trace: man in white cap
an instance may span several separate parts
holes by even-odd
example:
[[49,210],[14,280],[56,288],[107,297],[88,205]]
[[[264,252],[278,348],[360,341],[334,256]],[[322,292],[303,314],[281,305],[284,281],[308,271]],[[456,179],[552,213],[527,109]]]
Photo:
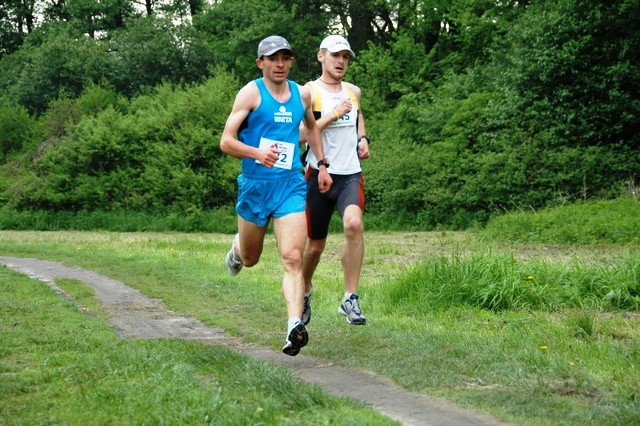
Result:
[[[366,325],[366,319],[360,307],[357,291],[364,254],[364,227],[363,222],[364,200],[364,182],[360,160],[369,158],[369,138],[366,134],[365,121],[360,107],[361,89],[343,80],[350,61],[355,55],[347,40],[339,35],[329,35],[321,43],[317,58],[323,69],[319,78],[306,84],[311,90],[312,102],[315,117],[322,134],[324,157],[319,158],[311,151],[307,153],[307,201],[308,237],[303,260],[303,271],[305,283],[304,309],[302,319],[307,325],[311,318],[311,293],[313,289],[312,278],[326,245],[330,220],[335,209],[341,215],[345,239],[341,257],[345,292],[338,312],[346,316],[348,324]],[[324,165],[328,169],[333,183],[330,191],[324,191],[318,186],[317,178]],[[306,136],[303,130],[302,139]]]
[[[301,123],[305,123],[312,152],[320,158],[324,158],[320,134],[311,109],[311,98],[309,90],[287,79],[293,60],[293,52],[287,40],[279,36],[270,36],[259,42],[256,63],[263,76],[250,82],[238,91],[221,137],[220,147],[223,152],[241,158],[242,172],[238,178],[238,194],[236,208],[238,224],[238,232],[226,257],[226,266],[230,274],[237,275],[244,266],[251,267],[258,263],[263,250],[264,238],[271,220],[284,271],[282,292],[288,315],[287,333],[283,352],[294,357],[308,342],[307,330],[302,320],[304,285],[302,271],[302,258],[306,240],[305,196],[306,190],[299,150],[299,131]],[[324,166],[317,177],[317,184],[322,192],[328,190],[332,181]]]

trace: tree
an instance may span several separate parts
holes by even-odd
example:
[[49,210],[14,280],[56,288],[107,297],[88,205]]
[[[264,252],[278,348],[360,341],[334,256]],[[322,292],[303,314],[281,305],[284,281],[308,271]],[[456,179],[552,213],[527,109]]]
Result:
[[59,23],[40,27],[30,35],[18,51],[0,60],[0,88],[7,98],[28,108],[31,113],[41,113],[45,111],[49,103],[60,96],[77,97],[88,83],[92,81],[97,82],[103,79],[108,69],[108,59],[102,43],[81,34],[69,24]]
[[120,92],[129,97],[135,96],[163,82],[188,83],[203,80],[209,73],[207,68],[211,63],[212,53],[189,24],[176,25],[168,18],[148,17],[129,20],[125,29],[112,32],[109,44],[109,67],[106,78]]
[[[322,8],[322,2],[298,0],[283,1],[269,0],[238,0],[234,1],[223,1],[210,7],[194,19],[194,26],[207,40],[212,52],[211,63],[224,66],[229,70],[233,70],[242,81],[258,77],[258,70],[255,64],[257,47],[260,40],[270,35],[277,34],[286,38],[292,45],[296,59],[291,75],[292,79],[302,82],[317,75],[319,69],[316,59],[317,49],[327,30],[331,14]],[[270,14],[265,14],[264,10],[269,10]]]
[[105,0],[98,2],[91,0],[65,0],[64,7],[64,14],[67,15],[69,20],[75,24],[82,32],[87,34],[92,38],[107,31],[123,27],[126,19],[136,15],[132,3],[128,0]]
[[36,21],[36,0],[3,0],[0,10],[0,57],[8,53],[14,52],[19,46],[27,35],[32,32],[35,27]]
[[31,139],[35,136],[37,126],[36,122],[29,114],[25,107],[19,106],[8,106],[0,108],[0,161],[4,162],[12,153],[20,151],[24,147],[29,147]]

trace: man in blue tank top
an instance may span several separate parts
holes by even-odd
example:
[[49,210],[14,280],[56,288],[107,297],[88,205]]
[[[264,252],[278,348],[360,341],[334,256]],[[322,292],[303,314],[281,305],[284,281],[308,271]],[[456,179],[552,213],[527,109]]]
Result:
[[[308,130],[307,140],[316,158],[324,158],[321,137],[311,109],[311,96],[309,90],[286,78],[293,63],[293,52],[287,40],[279,36],[270,36],[260,41],[256,62],[263,76],[246,84],[237,94],[221,138],[220,147],[223,152],[242,159],[242,172],[238,178],[238,196],[236,206],[238,218],[238,232],[226,257],[226,265],[230,274],[237,275],[244,266],[251,267],[258,263],[263,250],[264,239],[271,219],[284,271],[282,291],[288,315],[287,333],[283,352],[294,357],[308,341],[307,329],[301,320],[304,300],[304,283],[302,273],[302,259],[306,241],[307,224],[305,213],[306,186],[302,172],[299,148],[299,127],[302,121]],[[321,191],[327,191],[333,182],[325,167],[320,167],[317,181]]]

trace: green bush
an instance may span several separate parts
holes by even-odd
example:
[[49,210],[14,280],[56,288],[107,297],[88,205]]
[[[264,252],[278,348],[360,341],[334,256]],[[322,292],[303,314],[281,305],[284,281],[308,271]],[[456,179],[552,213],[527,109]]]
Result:
[[26,147],[30,147],[32,141],[37,134],[38,125],[37,120],[31,117],[26,108],[19,106],[6,106],[0,108],[0,162],[5,161],[11,153],[18,152]]
[[76,99],[75,103],[84,115],[92,115],[94,116],[110,107],[118,111],[123,112],[127,110],[129,102],[125,97],[117,93],[114,87],[106,81],[103,80],[100,84],[89,83],[80,96]]
[[[68,120],[68,114],[56,121],[69,134],[48,147],[33,165],[34,172],[13,185],[7,192],[11,194],[10,207],[25,210],[76,211],[133,211],[165,215],[171,213],[212,209],[234,204],[235,180],[239,167],[239,162],[218,150],[218,142],[231,102],[237,82],[223,73],[203,84],[183,90],[169,85],[160,86],[153,93],[138,98],[130,104],[126,111],[119,111],[110,105],[94,115],[84,115],[74,124]],[[58,105],[71,105],[71,110],[79,112],[78,104],[66,100]]]

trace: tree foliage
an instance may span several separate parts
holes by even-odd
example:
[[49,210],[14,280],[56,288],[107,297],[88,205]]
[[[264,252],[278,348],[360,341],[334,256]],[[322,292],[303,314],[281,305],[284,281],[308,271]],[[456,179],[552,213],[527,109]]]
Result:
[[637,194],[640,166],[640,55],[640,3],[634,0],[597,1],[389,0],[222,0],[210,2],[178,0],[110,1],[65,0],[53,1],[7,1],[0,11],[0,136],[3,149],[0,174],[10,174],[0,188],[2,202],[16,209],[83,210],[115,210],[177,213],[233,205],[237,161],[221,155],[216,145],[236,87],[260,75],[255,63],[257,42],[267,35],[282,34],[293,44],[296,60],[290,77],[302,83],[319,75],[316,51],[326,33],[346,34],[357,54],[349,69],[348,79],[361,87],[373,157],[364,163],[367,184],[367,209],[385,218],[390,227],[461,228],[486,221],[493,215],[516,209],[538,209],[550,204]]
[[34,138],[38,125],[36,120],[30,116],[26,108],[21,105],[13,106],[0,107],[0,160],[6,160],[13,152],[18,152],[24,148],[26,143]]
[[[396,104],[384,105],[392,111],[376,128],[383,136],[382,158],[376,158],[367,170],[376,174],[385,169],[381,182],[369,180],[369,194],[374,193],[372,210],[384,210],[383,204],[392,198],[398,214],[406,215],[408,210],[413,211],[415,220],[427,226],[465,227],[504,210],[538,208],[551,203],[562,203],[578,199],[619,196],[623,187],[636,185],[639,170],[638,137],[630,128],[638,125],[638,94],[636,85],[625,86],[622,81],[636,81],[639,69],[637,56],[630,55],[629,46],[638,42],[637,14],[629,14],[630,2],[598,3],[567,0],[559,2],[540,2],[521,9],[517,18],[512,12],[508,29],[490,30],[494,35],[485,50],[491,55],[479,62],[472,55],[462,62],[457,48],[438,62],[447,64],[446,73],[434,72],[436,85],[422,90],[407,90],[413,86],[411,78],[398,72],[393,83],[369,76],[367,85],[392,94],[392,85],[406,89]],[[408,184],[394,177],[407,174],[401,170],[408,161],[402,152],[419,152],[422,162],[414,165],[417,183]],[[392,47],[385,51],[387,65],[403,60]],[[465,62],[468,68],[455,73],[457,64]],[[606,35],[609,28],[616,28],[614,37]],[[448,34],[441,34],[445,44],[450,43]],[[409,191],[418,184],[424,191]],[[395,146],[388,156],[388,144]],[[367,67],[375,61],[367,61],[362,67]]]
[[124,112],[110,105],[100,112],[85,116],[73,126],[70,134],[47,147],[33,164],[32,175],[8,190],[12,194],[10,206],[21,209],[44,209],[68,211],[112,211],[127,210],[149,212],[186,212],[226,205],[232,197],[237,164],[221,153],[213,141],[219,139],[224,113],[230,106],[234,88],[239,85],[226,75],[222,74],[201,85],[182,91],[168,85],[161,85],[152,93],[138,98],[130,104]]

